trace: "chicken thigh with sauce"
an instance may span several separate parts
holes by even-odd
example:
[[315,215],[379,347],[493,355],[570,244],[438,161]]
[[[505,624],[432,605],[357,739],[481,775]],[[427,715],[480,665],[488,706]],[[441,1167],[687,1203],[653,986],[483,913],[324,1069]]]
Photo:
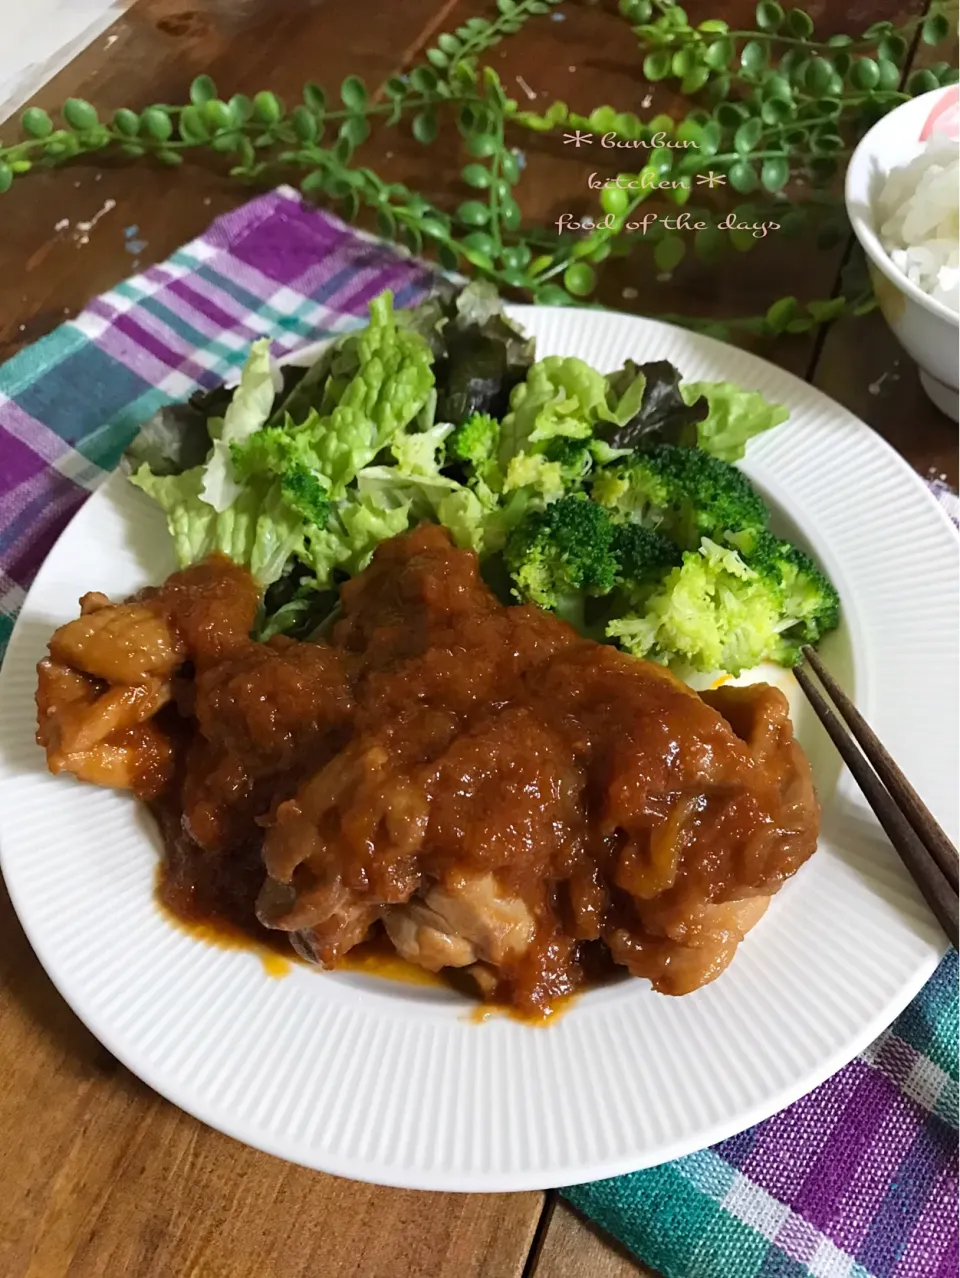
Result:
[[668,995],[689,992],[720,974],[781,883],[795,872],[816,847],[819,813],[806,758],[794,741],[785,698],[766,684],[696,694],[665,670],[582,638],[558,618],[529,606],[504,607],[481,580],[475,554],[453,548],[446,530],[429,525],[380,545],[369,568],[341,588],[342,615],[329,643],[249,640],[258,598],[250,576],[219,556],[122,605],[86,595],[81,617],[58,630],[40,667],[39,732],[51,768],[150,798],[166,835],[163,899],[180,913],[209,914],[287,934],[300,955],[330,968],[374,932],[384,934],[403,958],[433,971],[464,971],[482,995],[539,1015],[582,984],[597,951]]

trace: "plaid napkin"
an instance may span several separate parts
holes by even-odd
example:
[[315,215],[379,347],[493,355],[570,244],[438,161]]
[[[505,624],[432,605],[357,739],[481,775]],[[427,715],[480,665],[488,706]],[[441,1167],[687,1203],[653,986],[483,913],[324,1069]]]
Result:
[[[957,1278],[957,955],[952,952],[915,1002],[867,1052],[788,1110],[720,1145],[648,1171],[564,1191],[569,1201],[669,1278]],[[61,529],[113,465],[141,422],[163,404],[183,399],[198,386],[211,387],[241,364],[250,341],[269,333],[276,354],[358,323],[371,297],[390,286],[400,306],[415,303],[431,285],[426,267],[302,204],[294,192],[281,188],[217,220],[205,234],[160,264],[93,300],[82,314],[0,367],[0,654],[31,580]],[[941,485],[935,494],[956,516],[955,495]]]

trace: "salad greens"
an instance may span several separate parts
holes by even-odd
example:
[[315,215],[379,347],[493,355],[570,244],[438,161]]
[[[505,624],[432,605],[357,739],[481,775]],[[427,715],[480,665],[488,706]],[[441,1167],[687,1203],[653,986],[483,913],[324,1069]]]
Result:
[[365,567],[379,543],[425,520],[446,525],[456,545],[477,551],[485,577],[504,596],[557,611],[584,633],[684,671],[739,671],[767,660],[792,664],[800,648],[839,624],[836,590],[805,554],[769,533],[767,507],[735,464],[752,437],[783,422],[787,410],[732,382],[686,383],[668,361],[628,362],[607,376],[572,355],[537,358],[533,341],[506,316],[493,286],[477,282],[459,293],[447,286],[412,311],[395,312],[389,292],[371,302],[369,325],[333,340],[309,370],[276,369],[266,339],[254,344],[236,389],[195,396],[190,405],[161,411],[127,450],[129,478],[164,509],[181,566],[218,549],[249,568],[265,590],[259,634],[310,635],[335,609],[339,584]]

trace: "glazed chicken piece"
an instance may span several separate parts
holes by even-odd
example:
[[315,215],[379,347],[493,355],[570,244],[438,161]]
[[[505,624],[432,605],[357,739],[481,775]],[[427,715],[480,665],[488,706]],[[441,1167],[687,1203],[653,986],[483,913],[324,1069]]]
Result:
[[535,931],[534,919],[521,899],[503,894],[492,874],[479,876],[458,876],[447,885],[432,887],[405,906],[391,908],[384,916],[385,929],[397,952],[403,957],[431,971],[439,971],[445,967],[462,968],[483,961],[496,967],[523,954],[533,942]]
[[115,788],[132,789],[140,798],[154,798],[170,782],[175,770],[174,750],[168,734],[151,721],[171,699],[173,677],[186,660],[215,655],[247,635],[253,622],[259,596],[251,577],[223,556],[218,556],[172,576],[163,587],[149,589],[128,602],[113,604],[100,592],[89,592],[80,600],[81,616],[57,629],[49,643],[50,656],[38,664],[38,743],[45,748],[51,772],[70,772],[79,779]]
[[267,643],[243,642],[195,676],[192,711],[199,729],[188,756],[182,799],[184,826],[200,846],[214,852],[254,833],[256,820],[293,792],[299,777],[330,757],[346,740],[353,703],[340,655],[327,645],[299,643],[279,635]]

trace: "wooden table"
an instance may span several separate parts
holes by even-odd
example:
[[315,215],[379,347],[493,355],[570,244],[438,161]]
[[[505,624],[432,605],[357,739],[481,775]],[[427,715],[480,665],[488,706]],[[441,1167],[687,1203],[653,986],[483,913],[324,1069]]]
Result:
[[[0,889],[0,1068],[6,1081],[0,1101],[0,1273],[9,1278],[127,1278],[319,1278],[522,1278],[625,1278],[645,1271],[581,1221],[551,1193],[463,1196],[386,1190],[316,1174],[236,1144],[167,1104],[119,1065],[71,1013],[42,971]],[[184,100],[191,77],[208,70],[226,94],[269,87],[293,101],[307,78],[333,86],[352,71],[372,85],[411,62],[442,31],[485,9],[473,0],[353,0],[345,6],[314,0],[192,0],[142,0],[36,96],[49,109],[76,93],[104,109]],[[210,169],[188,166],[174,174],[138,163],[104,170],[85,164],[21,181],[1,199],[0,359],[52,329],[134,268],[122,229],[136,225],[142,267],[164,257],[246,196],[234,182]],[[762,353],[821,387],[877,429],[919,470],[957,482],[957,429],[924,398],[913,366],[897,347],[877,314],[814,335],[782,340]],[[538,20],[491,55],[508,87],[520,76],[534,91],[588,110],[603,101],[640,111],[645,92],[627,26],[597,6],[565,7],[563,21]],[[772,244],[713,275],[685,267],[672,288],[649,284],[649,270],[628,267],[605,302],[635,310],[755,313],[769,305],[771,277],[781,293],[828,296],[837,278],[844,250],[805,257]],[[584,165],[562,149],[532,146],[522,196],[528,215],[545,220],[583,192]],[[368,161],[374,169],[440,196],[451,188],[455,168],[439,167],[431,152],[393,143]],[[869,0],[856,6],[856,26],[917,11],[920,6]],[[747,26],[752,4],[719,0],[689,10]],[[54,232],[58,221],[91,221],[108,200],[116,201],[89,232],[86,243]],[[843,17],[819,0],[808,7],[830,27]]]

